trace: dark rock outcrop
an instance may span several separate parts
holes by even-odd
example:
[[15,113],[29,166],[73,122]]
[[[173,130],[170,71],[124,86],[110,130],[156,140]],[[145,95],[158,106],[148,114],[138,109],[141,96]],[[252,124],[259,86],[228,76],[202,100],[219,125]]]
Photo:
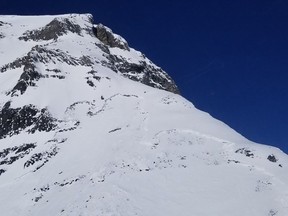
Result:
[[49,151],[42,152],[40,153],[36,153],[31,156],[31,158],[24,163],[24,168],[26,168],[32,165],[37,162],[41,161],[45,161],[42,164],[37,167],[35,171],[41,168],[44,164],[48,162],[50,158],[55,157],[53,156],[57,155],[59,149],[56,146]]
[[130,50],[128,44],[124,39],[119,37],[115,37],[115,34],[108,28],[101,24],[99,24],[93,26],[93,31],[95,35],[102,43],[111,47],[117,47],[121,49],[128,50],[128,51]]
[[3,149],[0,153],[0,159],[4,159],[2,160],[0,160],[0,166],[3,165],[10,165],[17,161],[19,159],[25,157],[25,155],[27,155],[36,147],[35,143],[28,143],[20,146],[16,146],[9,148]]
[[110,63],[114,69],[115,70],[120,72],[126,77],[135,81],[137,81],[152,87],[172,92],[177,94],[181,94],[177,86],[171,77],[160,68],[155,66],[152,65],[154,64],[148,64],[144,61],[139,62],[139,64],[131,63],[130,63],[124,59],[121,59],[114,55],[109,55]]
[[102,62],[102,65],[108,67],[114,71],[122,73],[126,77],[135,81],[137,81],[152,87],[160,89],[165,90],[178,94],[180,94],[179,90],[172,78],[160,68],[155,66],[151,61],[151,64],[147,64],[144,60],[147,58],[143,55],[143,61],[138,62],[140,64],[130,63],[125,59],[117,56],[110,53],[109,48],[117,47],[124,50],[131,51],[126,40],[115,34],[108,28],[101,24],[93,25],[93,31],[95,35],[103,44],[96,44],[106,55],[109,62]]
[[251,151],[251,150],[244,148],[242,148],[235,151],[235,153],[238,153],[246,155],[245,156],[253,158],[254,156],[254,155]]
[[267,157],[267,158],[269,161],[274,163],[278,161],[279,160],[275,157],[276,156],[272,154]]
[[[7,22],[0,21],[0,27],[5,26],[6,25],[7,27],[7,25],[10,26],[12,25],[9,23],[5,23]],[[0,39],[4,38],[5,36],[6,35],[2,32],[0,32]]]
[[[57,61],[66,63],[69,65],[78,66],[76,65],[87,66],[92,66],[94,63],[89,56],[82,56],[78,58],[73,57],[66,53],[60,50],[49,49],[44,46],[37,45],[32,48],[30,52],[28,52],[26,56],[17,59],[13,62],[5,65],[0,68],[0,72],[5,72],[10,69],[20,68],[23,67],[23,72],[14,88],[8,93],[14,96],[18,96],[18,93],[22,94],[26,91],[29,86],[36,86],[36,83],[39,79],[45,77],[38,72],[36,67],[36,63],[42,63],[46,64],[51,62],[56,63]],[[50,77],[62,79],[66,78],[62,75],[51,75]],[[45,70],[49,72],[49,69]],[[60,71],[57,68],[56,71]]]
[[11,25],[11,24],[6,22],[0,21],[0,27],[6,25],[12,26]]
[[[21,58],[18,58],[14,61],[1,67],[0,72],[5,72],[10,69],[20,68],[23,66],[30,65],[27,67],[35,67],[36,62],[47,64],[45,63],[53,62],[51,63],[56,63],[56,61],[68,63],[66,64],[75,66],[79,65],[86,66],[92,66],[94,63],[90,58],[89,56],[82,56],[78,58],[73,57],[66,53],[58,49],[48,49],[45,45],[41,46],[42,45],[37,45],[31,49],[27,54],[27,55]],[[60,69],[55,69],[58,70]]]
[[10,108],[10,102],[7,102],[4,106],[0,112],[0,126],[1,124],[0,133],[0,139],[1,139],[7,136],[11,136],[15,134],[19,134],[23,130],[29,127],[31,128],[27,131],[30,133],[34,133],[36,131],[44,131],[48,132],[56,128],[56,120],[53,118],[51,116],[47,109],[43,109],[39,110],[33,105],[27,105],[22,107],[16,108]]
[[18,39],[26,41],[31,40],[35,41],[44,40],[55,40],[60,36],[64,35],[68,32],[77,33],[75,34],[81,35],[81,27],[78,25],[70,21],[68,18],[62,19],[55,18],[48,24],[44,27],[43,28],[25,32],[22,36]]
[[0,176],[7,170],[2,169],[0,169]]
[[40,79],[41,75],[37,72],[35,65],[31,63],[26,63],[23,70],[24,71],[20,77],[15,87],[11,90],[12,96],[13,96],[17,94],[17,92],[20,92],[20,94],[23,94],[26,90],[28,86],[36,86],[36,84],[35,82]]

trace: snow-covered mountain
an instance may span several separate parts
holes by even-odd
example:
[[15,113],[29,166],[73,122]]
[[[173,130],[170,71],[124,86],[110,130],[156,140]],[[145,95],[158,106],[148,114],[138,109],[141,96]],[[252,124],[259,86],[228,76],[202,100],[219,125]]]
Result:
[[197,109],[188,101],[179,95],[179,91],[171,77],[142,54],[130,47],[122,37],[113,33],[110,29],[101,24],[93,24],[92,16],[88,14],[71,14],[55,16],[0,16],[0,195],[0,214],[4,216],[123,216],[244,216],[288,216],[288,156],[276,148],[253,143],[210,115]]

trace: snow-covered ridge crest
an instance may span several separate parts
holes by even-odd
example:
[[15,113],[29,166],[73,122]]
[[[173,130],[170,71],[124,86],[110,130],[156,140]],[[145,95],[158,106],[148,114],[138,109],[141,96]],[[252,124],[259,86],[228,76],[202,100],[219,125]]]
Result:
[[1,215],[10,216],[55,216],[75,216],[84,215],[95,216],[120,215],[131,216],[173,216],[210,215],[232,216],[288,216],[288,157],[279,149],[251,142],[220,121],[197,109],[193,105],[178,94],[178,88],[168,74],[154,64],[140,52],[130,48],[127,41],[102,24],[94,24],[91,15],[68,14],[56,16],[0,16],[0,203]]

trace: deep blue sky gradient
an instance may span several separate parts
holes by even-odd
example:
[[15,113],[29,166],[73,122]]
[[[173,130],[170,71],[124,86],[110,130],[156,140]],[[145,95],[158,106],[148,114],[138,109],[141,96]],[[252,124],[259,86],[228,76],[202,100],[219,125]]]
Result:
[[174,78],[180,89],[183,96],[193,102],[196,107],[208,112],[213,116],[223,121],[248,138],[257,142],[276,146],[288,153],[288,12],[288,0],[240,0],[227,0],[223,1],[215,0],[167,0],[123,1],[119,0],[101,1],[86,0],[78,1],[51,0],[47,1],[26,0],[26,1],[1,0],[0,14],[27,14],[31,15],[44,14],[81,13],[92,13],[96,23],[100,22],[110,27],[115,32],[123,36],[131,46],[141,51],[153,61],[164,69]]

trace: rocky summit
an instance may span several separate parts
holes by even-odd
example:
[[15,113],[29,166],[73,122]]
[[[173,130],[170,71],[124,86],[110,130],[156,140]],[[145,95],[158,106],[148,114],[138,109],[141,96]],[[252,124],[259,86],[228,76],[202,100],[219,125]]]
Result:
[[275,147],[258,144],[248,140],[220,121],[199,110],[180,95],[178,87],[169,75],[140,52],[130,47],[127,41],[102,24],[96,24],[91,14],[69,14],[53,16],[0,16],[0,209],[3,216],[130,216],[189,216],[193,215],[209,216],[213,215],[230,216],[288,216],[288,156]]

